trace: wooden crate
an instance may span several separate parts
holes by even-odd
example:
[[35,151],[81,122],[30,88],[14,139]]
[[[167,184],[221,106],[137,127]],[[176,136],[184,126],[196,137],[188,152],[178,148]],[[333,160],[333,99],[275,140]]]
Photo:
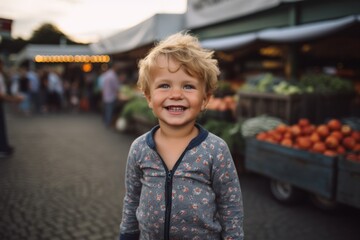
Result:
[[296,123],[302,115],[303,109],[303,100],[301,95],[282,95],[271,93],[259,93],[239,92],[239,103],[237,109],[237,116],[241,119],[245,119],[254,117],[265,114],[271,116],[277,117],[285,121],[290,124]]
[[338,180],[336,193],[336,197],[339,202],[355,207],[360,208],[360,163],[347,160],[340,157],[338,165]]
[[349,93],[334,93],[332,94],[304,94],[303,97],[302,115],[309,119],[312,123],[319,124],[323,123],[329,119],[334,118],[339,118],[348,117],[351,112],[352,101],[353,101],[356,95]]
[[259,141],[253,138],[246,139],[245,164],[246,170],[252,171],[277,180],[289,183],[299,188],[319,195],[331,199],[335,199],[336,175],[336,170],[337,158],[290,148],[262,141]]
[[239,120],[243,120],[265,114],[270,116],[277,117],[285,121],[289,124],[297,123],[300,118],[308,118],[312,123],[319,124],[330,118],[339,118],[349,116],[351,109],[351,104],[354,98],[355,94],[305,94],[283,95],[272,93],[239,92],[239,101],[236,115]]

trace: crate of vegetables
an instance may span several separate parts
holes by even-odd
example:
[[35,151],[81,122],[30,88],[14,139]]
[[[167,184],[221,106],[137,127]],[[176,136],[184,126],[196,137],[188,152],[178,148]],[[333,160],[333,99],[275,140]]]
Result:
[[209,100],[206,111],[204,111],[200,117],[202,122],[206,122],[208,120],[212,119],[219,120],[223,120],[232,122],[235,120],[235,116],[236,100],[235,96],[231,96],[227,95],[229,96],[220,97],[216,97],[212,96]]
[[350,152],[344,155],[339,159],[338,168],[338,176],[336,196],[337,200],[342,203],[359,208],[360,208],[360,151],[356,152]]
[[251,138],[246,140],[246,150],[245,165],[246,169],[280,181],[285,182],[302,189],[329,198],[333,198],[335,183],[335,168],[337,158],[320,154],[287,147],[272,143]]
[[291,184],[302,189],[330,199],[334,199],[336,183],[337,163],[339,156],[349,151],[355,151],[359,146],[359,132],[352,129],[349,125],[343,124],[337,119],[332,119],[325,123],[317,125],[312,124],[308,119],[301,118],[295,125],[278,124],[274,129],[257,133],[256,137],[248,139],[246,143],[246,154],[245,163],[246,169],[260,173],[271,178]]

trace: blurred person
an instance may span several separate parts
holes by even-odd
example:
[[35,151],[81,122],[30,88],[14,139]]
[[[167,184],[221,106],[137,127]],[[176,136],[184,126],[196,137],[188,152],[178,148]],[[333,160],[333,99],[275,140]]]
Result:
[[70,84],[69,93],[69,106],[71,111],[73,112],[77,112],[79,109],[80,96],[79,81],[75,81]]
[[49,109],[50,111],[54,111],[56,112],[62,109],[64,100],[64,90],[62,80],[59,75],[58,73],[53,70],[50,70],[48,74],[48,85],[49,97],[48,101],[49,105]]
[[121,74],[122,66],[122,62],[114,62],[111,67],[107,71],[103,73],[101,77],[103,82],[102,85],[102,93],[104,122],[107,127],[111,127],[113,123],[115,110],[117,106],[118,100],[118,96],[122,81],[125,80],[120,76],[124,76]]
[[91,111],[95,110],[94,99],[94,91],[93,93],[94,86],[96,83],[97,74],[96,73],[93,69],[91,72],[85,73],[84,78],[84,87],[82,95],[87,99],[89,108],[88,110],[92,110]]
[[20,96],[13,96],[8,94],[8,90],[6,85],[4,69],[3,68],[3,63],[1,59],[0,60],[0,158],[3,158],[8,157],[12,155],[14,151],[14,147],[10,146],[8,141],[7,134],[6,123],[4,106],[5,102],[18,102],[22,101],[22,97]]
[[19,80],[20,76],[19,71],[17,67],[12,67],[9,72],[10,84],[10,94],[12,95],[16,95],[18,94]]
[[27,77],[29,80],[29,89],[31,108],[32,112],[39,113],[40,111],[40,81],[39,76],[37,72],[32,70],[27,66],[26,65],[27,74],[26,72]]
[[104,73],[108,71],[109,70],[109,66],[105,66],[107,67],[102,67],[100,71],[100,73],[97,78],[96,81],[96,89],[100,91],[101,92],[102,92],[104,81]]
[[125,176],[126,191],[123,204],[122,219],[120,226],[120,240],[191,239],[204,239],[213,240],[228,239],[244,240],[243,221],[243,205],[240,184],[236,169],[229,148],[224,140],[206,130],[196,122],[200,113],[205,110],[210,98],[217,86],[219,71],[217,61],[213,57],[214,52],[201,48],[197,38],[187,34],[178,33],[170,36],[155,46],[144,59],[140,60],[138,85],[145,96],[149,106],[158,120],[158,125],[146,133],[134,140],[129,151]]
[[42,68],[40,69],[39,70],[39,76],[40,82],[39,91],[39,95],[40,103],[41,113],[47,113],[49,109],[49,97],[50,95],[48,87],[48,79],[49,73],[47,69],[43,68]]
[[104,74],[102,74],[108,70],[108,66],[107,65],[103,65],[100,69],[98,74],[97,75],[93,90],[94,99],[95,103],[95,110],[101,112],[103,108],[102,103],[102,96],[103,82],[103,78]]
[[79,110],[80,103],[84,92],[85,80],[85,75],[81,68],[78,64],[69,64],[69,66],[64,69],[64,71],[61,76],[61,79],[63,83],[63,95],[62,93],[65,108],[71,111],[75,111]]
[[25,66],[21,66],[20,69],[20,75],[18,81],[18,94],[20,94],[23,98],[23,99],[20,104],[19,107],[20,112],[26,115],[30,115],[31,111],[30,94],[30,81],[27,75],[27,70]]

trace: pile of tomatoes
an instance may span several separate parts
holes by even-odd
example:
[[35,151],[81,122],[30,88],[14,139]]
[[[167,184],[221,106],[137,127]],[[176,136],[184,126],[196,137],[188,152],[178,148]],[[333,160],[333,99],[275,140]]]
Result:
[[317,125],[312,124],[307,118],[300,118],[297,123],[292,125],[280,124],[274,129],[258,133],[255,137],[259,140],[294,148],[305,150],[330,156],[344,155],[347,159],[360,162],[360,132],[353,129],[348,125],[343,123],[338,119],[332,119],[325,123]]

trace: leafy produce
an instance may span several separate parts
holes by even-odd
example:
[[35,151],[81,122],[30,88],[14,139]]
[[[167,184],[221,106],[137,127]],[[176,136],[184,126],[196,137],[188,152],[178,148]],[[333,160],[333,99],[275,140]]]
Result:
[[314,89],[310,86],[303,88],[299,87],[298,85],[289,83],[290,82],[283,81],[273,87],[273,92],[280,94],[287,95],[296,94],[300,94],[306,92],[310,93],[314,91]]
[[155,124],[157,120],[152,111],[148,106],[148,104],[145,98],[143,97],[135,97],[127,103],[126,104],[123,109],[120,115],[123,118],[130,122],[133,120],[135,115],[141,116],[149,121]]
[[137,93],[137,91],[135,91],[133,86],[126,84],[124,84],[120,89],[119,94],[119,98],[123,100],[129,100],[135,97],[136,97]]
[[325,93],[344,93],[353,92],[354,90],[354,86],[352,82],[350,80],[341,78],[340,77],[324,74],[305,74],[307,75],[303,75],[300,79],[300,85],[302,88],[306,88],[311,86],[314,90],[314,92],[327,94]]
[[306,87],[304,88],[300,87],[298,82],[288,81],[282,78],[275,76],[270,73],[261,75],[257,75],[248,79],[241,89],[241,91],[252,92],[259,92],[276,93],[285,95],[296,94],[300,94],[306,92],[311,92],[314,90],[310,87]]
[[221,81],[218,82],[218,88],[215,90],[214,95],[216,98],[220,98],[233,95],[235,94],[235,92],[232,88],[231,84],[229,82],[221,80]]
[[246,82],[240,90],[248,92],[260,92],[275,93],[285,95],[312,93],[330,94],[333,93],[350,93],[355,91],[352,81],[335,76],[324,74],[306,74],[301,77],[299,81],[291,81],[275,76],[270,73],[254,76],[247,79]]
[[279,125],[285,123],[280,119],[278,118],[265,115],[261,115],[261,116],[256,117],[245,120],[242,125],[242,133],[244,137],[252,137],[259,133],[260,132],[267,131],[275,128]]

